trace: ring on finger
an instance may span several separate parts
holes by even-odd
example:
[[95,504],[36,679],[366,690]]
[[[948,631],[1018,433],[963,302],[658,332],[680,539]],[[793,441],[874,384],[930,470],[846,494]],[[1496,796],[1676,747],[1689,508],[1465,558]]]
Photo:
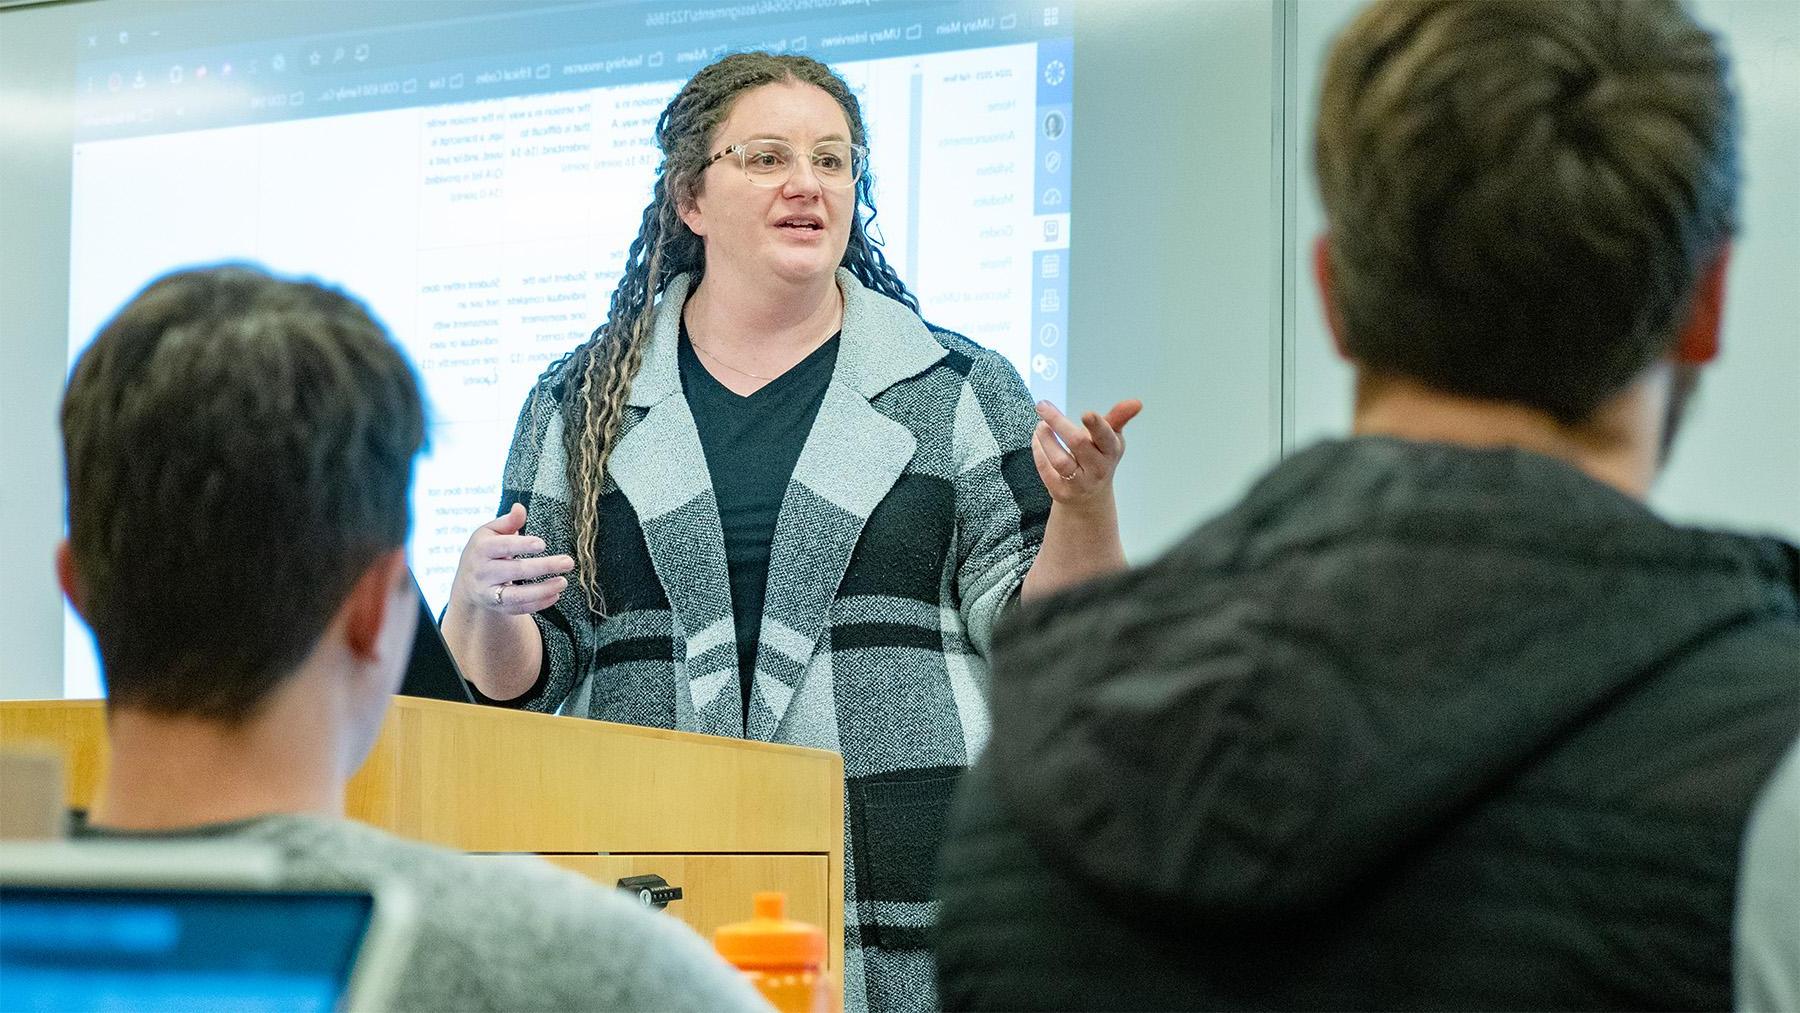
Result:
[[505,585],[498,585],[495,589],[495,600],[496,606],[504,606],[504,593]]

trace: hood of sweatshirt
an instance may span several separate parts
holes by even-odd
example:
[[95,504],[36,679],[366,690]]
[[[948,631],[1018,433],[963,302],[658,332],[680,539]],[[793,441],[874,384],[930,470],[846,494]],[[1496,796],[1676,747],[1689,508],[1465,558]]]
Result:
[[1800,614],[1800,561],[1784,542],[1681,528],[1566,464],[1527,452],[1361,438],[1319,445],[1280,464],[1238,505],[1148,566],[1021,609],[1000,632],[994,657],[994,735],[986,756],[1002,801],[1047,856],[1122,901],[1166,912],[1273,925],[1325,909],[1366,875],[1406,852],[1682,652],[1757,616]]

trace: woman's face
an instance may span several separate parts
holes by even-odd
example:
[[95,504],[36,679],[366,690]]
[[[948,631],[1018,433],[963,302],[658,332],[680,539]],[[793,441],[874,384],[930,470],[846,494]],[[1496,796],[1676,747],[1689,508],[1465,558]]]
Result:
[[855,210],[855,189],[826,187],[814,173],[809,154],[821,140],[850,141],[851,135],[843,110],[827,92],[813,85],[791,81],[758,86],[739,95],[727,119],[716,129],[708,155],[751,140],[774,139],[785,141],[798,153],[786,183],[764,188],[750,183],[736,154],[719,159],[703,171],[697,198],[680,212],[684,223],[704,240],[708,274],[718,270],[746,271],[792,283],[808,282],[832,273],[843,259]]

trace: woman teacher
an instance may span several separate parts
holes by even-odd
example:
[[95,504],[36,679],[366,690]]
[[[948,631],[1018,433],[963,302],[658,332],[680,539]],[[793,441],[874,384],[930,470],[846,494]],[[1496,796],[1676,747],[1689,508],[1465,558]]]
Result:
[[502,517],[474,531],[463,554],[442,628],[464,672],[482,696],[511,706],[841,751],[846,773],[846,1008],[926,1009],[935,1004],[927,936],[932,866],[957,776],[980,750],[987,732],[985,655],[995,621],[1015,595],[1034,597],[1124,566],[1111,487],[1133,401],[1077,422],[1033,401],[1008,359],[920,319],[916,302],[864,231],[874,214],[860,105],[840,77],[812,59],[746,52],[698,71],[660,116],[656,135],[664,160],[607,316],[590,339],[543,373],[525,402],[505,469]]

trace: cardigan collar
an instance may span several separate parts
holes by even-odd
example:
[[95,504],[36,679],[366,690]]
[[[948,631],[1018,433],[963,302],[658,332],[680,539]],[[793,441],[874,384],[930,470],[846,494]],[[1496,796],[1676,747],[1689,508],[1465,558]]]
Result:
[[[833,382],[845,385],[868,401],[896,383],[925,371],[948,354],[917,315],[899,303],[864,287],[849,270],[840,267],[835,274],[845,302],[843,326]],[[677,354],[681,313],[694,277],[685,273],[671,280],[658,302],[642,366],[633,383],[627,403],[646,409],[681,391]]]

